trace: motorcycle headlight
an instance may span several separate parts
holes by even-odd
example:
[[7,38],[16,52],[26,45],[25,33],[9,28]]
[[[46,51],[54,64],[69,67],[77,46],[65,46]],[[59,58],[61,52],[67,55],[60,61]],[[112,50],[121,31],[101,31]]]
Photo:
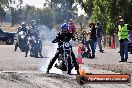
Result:
[[21,36],[21,37],[23,40],[25,36]]
[[67,43],[65,43],[65,47],[70,47],[70,45],[67,41]]
[[62,65],[63,61],[61,60],[60,59],[59,64]]
[[23,35],[23,31],[22,31],[17,34],[22,35]]

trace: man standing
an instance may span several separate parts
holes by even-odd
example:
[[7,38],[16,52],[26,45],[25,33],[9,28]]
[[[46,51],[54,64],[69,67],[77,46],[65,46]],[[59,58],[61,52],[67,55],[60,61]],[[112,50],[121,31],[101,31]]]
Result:
[[131,29],[132,31],[132,27],[127,24],[124,24],[124,20],[122,19],[120,19],[119,22],[118,28],[119,32],[118,30],[118,35],[120,43],[120,51],[121,61],[118,62],[127,62],[128,56],[128,33]]
[[72,33],[76,38],[78,35],[76,31],[76,28],[74,24],[74,22],[71,18],[70,21],[68,23],[68,29],[70,33]]
[[72,19],[71,18],[68,24],[68,29],[70,33],[74,33],[76,30],[74,23]]
[[99,48],[100,50],[98,51],[103,52],[105,50],[102,50],[102,46],[101,42],[102,36],[102,31],[101,24],[98,20],[97,24],[97,28],[96,26],[97,32],[97,41],[95,43],[95,48],[96,50],[96,45],[98,41]]
[[88,51],[90,51],[88,44],[89,45],[90,45],[92,51],[92,55],[91,58],[95,58],[95,46],[94,45],[97,39],[96,35],[96,31],[95,24],[91,22],[89,25],[90,29],[91,28],[90,32],[88,32],[88,35],[90,35],[90,39],[88,41],[87,40],[85,44],[86,44]]

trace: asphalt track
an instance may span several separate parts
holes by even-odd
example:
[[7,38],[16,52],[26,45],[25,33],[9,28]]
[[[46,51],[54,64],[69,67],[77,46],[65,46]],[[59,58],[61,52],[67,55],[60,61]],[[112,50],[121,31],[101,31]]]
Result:
[[[16,52],[12,51],[14,50],[14,45],[0,45],[0,88],[54,88],[52,87],[57,88],[132,88],[132,84],[131,83],[125,84],[90,84],[88,83],[82,86],[77,83],[76,78],[77,77],[70,75],[72,76],[62,74],[62,72],[54,68],[49,72],[53,73],[57,73],[58,71],[58,74],[45,74],[45,72],[46,66],[49,60],[54,54],[56,50],[55,49],[56,47],[51,45],[43,47],[43,52],[44,58],[34,58],[29,56],[27,57],[28,58],[24,57],[24,53],[19,51],[19,48]],[[108,73],[113,73],[115,72],[99,69],[99,68],[97,69],[92,66],[88,66],[88,67],[86,70],[89,72],[97,73],[98,72],[103,73],[107,72]],[[97,52],[98,59],[93,60],[93,61],[90,59],[85,59],[82,61],[86,64],[94,64],[101,63],[100,58],[100,54]],[[119,63],[117,58],[113,63]],[[109,50],[105,50],[109,53],[111,53],[112,52],[108,49]],[[113,56],[115,52],[119,50],[116,50],[113,54]],[[105,60],[107,59],[102,59]],[[105,54],[107,54],[106,52]],[[107,62],[106,60],[105,62]],[[124,64],[123,62],[122,64]],[[129,64],[131,64],[130,62]]]

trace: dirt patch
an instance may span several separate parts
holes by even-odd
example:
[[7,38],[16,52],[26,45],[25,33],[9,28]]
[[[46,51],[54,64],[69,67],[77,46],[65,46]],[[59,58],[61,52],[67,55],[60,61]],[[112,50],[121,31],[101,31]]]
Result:
[[4,23],[0,25],[0,27],[3,31],[10,32],[16,32],[18,27],[20,26],[18,25],[10,26],[12,25],[8,23]]
[[99,69],[111,71],[117,73],[128,74],[132,74],[132,64],[87,64],[88,66],[95,67],[97,69]]
[[3,79],[9,82],[12,82],[12,86],[14,83],[21,84],[25,84],[21,87],[24,88],[22,87],[26,85],[30,86],[27,88],[54,88],[52,87],[57,88],[80,88],[82,87],[78,84],[77,84],[76,80],[74,80],[73,81],[72,76],[68,76],[67,74],[67,76],[56,74],[45,74],[41,73],[35,74],[29,73],[25,73],[9,72],[3,72],[5,73],[0,73],[0,80]]

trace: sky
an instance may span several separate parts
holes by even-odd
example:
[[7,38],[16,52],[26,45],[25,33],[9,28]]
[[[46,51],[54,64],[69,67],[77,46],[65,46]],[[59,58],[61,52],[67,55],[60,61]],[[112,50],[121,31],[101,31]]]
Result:
[[43,2],[44,4],[45,0],[23,0],[24,5],[25,4],[34,5],[35,7],[42,8],[43,6]]
[[[45,0],[23,0],[23,4],[26,5],[24,4],[33,5],[36,7],[41,8],[43,7],[43,2],[44,4]],[[80,16],[80,15],[85,13],[84,10],[81,9],[81,6],[78,5],[77,8],[78,6],[78,16]]]

